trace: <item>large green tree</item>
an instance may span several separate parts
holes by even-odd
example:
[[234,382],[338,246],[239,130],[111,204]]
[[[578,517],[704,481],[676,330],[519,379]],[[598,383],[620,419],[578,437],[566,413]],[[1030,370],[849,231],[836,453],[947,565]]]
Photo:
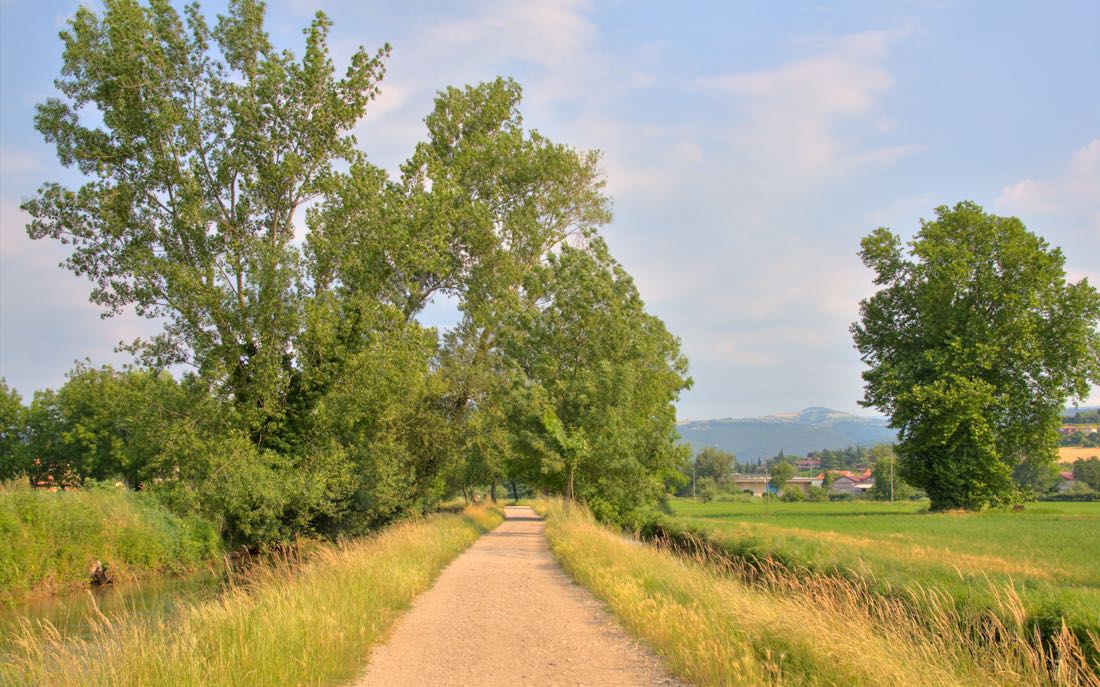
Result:
[[680,392],[690,386],[686,360],[680,354],[679,343],[659,319],[647,313],[631,277],[610,255],[603,240],[595,236],[579,246],[566,245],[548,257],[546,267],[533,273],[532,290],[543,295],[536,309],[519,311],[503,333],[503,350],[519,369],[526,399],[517,425],[527,451],[535,454],[539,479],[544,487],[587,502],[601,518],[626,524],[636,524],[643,512],[663,497],[665,480],[676,474],[686,458],[687,447],[678,445],[673,404]]
[[928,491],[934,509],[977,508],[1014,499],[1013,467],[1024,460],[1051,462],[1056,454],[1058,425],[1066,398],[1085,398],[1091,382],[1100,381],[1100,294],[1085,280],[1067,284],[1062,252],[1027,230],[1019,219],[988,214],[972,202],[936,208],[936,219],[924,222],[907,250],[898,236],[881,227],[862,241],[862,261],[874,271],[878,293],[861,302],[861,320],[851,326],[855,344],[868,368],[864,373],[865,404],[885,412],[898,432],[903,479]]
[[38,105],[35,124],[66,166],[75,166],[90,180],[74,190],[49,182],[22,206],[33,219],[28,228],[31,238],[53,238],[73,246],[66,267],[94,282],[91,299],[112,315],[132,306],[138,314],[164,321],[163,331],[152,339],[127,344],[144,362],[161,367],[185,362],[219,385],[237,406],[256,445],[285,449],[293,443],[313,387],[305,371],[316,352],[297,344],[308,322],[304,298],[313,275],[304,274],[300,251],[293,242],[299,209],[337,186],[343,163],[365,164],[349,133],[377,91],[388,46],[374,54],[355,52],[345,77],[336,78],[326,43],[330,22],[319,12],[307,32],[303,59],[274,48],[263,28],[264,4],[255,0],[230,0],[227,13],[210,26],[194,4],[181,17],[167,1],[106,0],[102,15],[81,6],[61,36],[64,46],[62,76],[55,82],[63,96]]

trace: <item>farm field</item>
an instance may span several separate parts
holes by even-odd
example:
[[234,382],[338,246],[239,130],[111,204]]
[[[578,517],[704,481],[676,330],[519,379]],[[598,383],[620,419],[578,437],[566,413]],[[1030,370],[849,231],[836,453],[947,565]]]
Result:
[[1019,512],[989,511],[978,513],[928,513],[923,503],[771,503],[765,516],[763,502],[726,502],[698,503],[682,500],[672,503],[676,524],[704,531],[713,544],[736,555],[776,559],[791,567],[859,577],[879,591],[894,592],[910,589],[935,589],[946,593],[963,609],[996,609],[1010,586],[1018,593],[1026,609],[1049,630],[1057,629],[1060,616],[1074,629],[1100,632],[1100,503],[1036,503]]
[[1062,462],[1074,462],[1078,460],[1083,460],[1095,456],[1100,458],[1100,448],[1064,447],[1059,447],[1059,460]]
[[600,525],[582,508],[563,508],[560,502],[548,501],[539,506],[548,519],[546,531],[555,555],[576,581],[602,599],[626,628],[662,656],[671,670],[694,685],[948,685],[1055,686],[1096,685],[1095,672],[1084,655],[1097,653],[1097,639],[1075,640],[1072,635],[1055,635],[1045,650],[1022,617],[1012,616],[1001,622],[956,615],[946,603],[932,603],[917,615],[907,605],[870,593],[837,577],[796,575],[779,568],[768,569],[755,581],[740,579],[694,557],[676,554],[662,547],[641,546],[615,530]]

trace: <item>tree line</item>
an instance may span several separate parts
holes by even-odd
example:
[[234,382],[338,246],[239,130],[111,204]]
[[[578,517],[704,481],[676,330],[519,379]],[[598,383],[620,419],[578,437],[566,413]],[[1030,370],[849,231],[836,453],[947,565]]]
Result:
[[[135,356],[130,370],[77,366],[60,389],[38,392],[27,406],[5,385],[2,476],[61,481],[120,478],[132,487],[153,490],[176,509],[216,518],[230,542],[256,545],[307,533],[360,532],[425,509],[464,487],[510,483],[584,500],[605,520],[624,523],[638,519],[664,496],[664,482],[684,460],[676,441],[674,401],[691,383],[678,341],[645,307],[629,274],[612,256],[598,229],[612,218],[597,155],[559,143],[523,126],[520,85],[505,79],[441,91],[425,121],[427,133],[394,177],[371,163],[350,132],[379,91],[390,47],[354,53],[344,76],[338,76],[326,45],[330,21],[320,12],[306,31],[303,57],[275,48],[264,29],[263,3],[235,0],[210,24],[195,4],[180,14],[166,2],[107,1],[101,14],[81,7],[63,32],[64,60],[58,96],[38,105],[34,124],[65,163],[86,177],[79,189],[47,182],[25,203],[31,238],[57,240],[72,248],[64,266],[92,281],[91,300],[111,315],[130,309],[164,324],[158,335],[120,345]],[[457,302],[462,319],[443,335],[416,319],[434,297]]]

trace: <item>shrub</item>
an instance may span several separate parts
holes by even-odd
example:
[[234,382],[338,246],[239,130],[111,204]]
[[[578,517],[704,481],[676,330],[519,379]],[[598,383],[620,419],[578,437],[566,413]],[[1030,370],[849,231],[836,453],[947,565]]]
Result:
[[806,494],[798,487],[788,487],[783,491],[781,499],[785,502],[800,502],[808,500]]
[[91,565],[101,560],[115,576],[137,576],[151,572],[188,569],[221,553],[221,542],[214,524],[196,517],[178,518],[151,495],[99,483],[83,491],[48,492],[32,490],[24,483],[0,484],[0,562],[0,599],[14,599],[43,586],[76,586],[87,582]]
[[717,494],[717,486],[714,479],[709,477],[704,477],[697,480],[696,491],[698,498],[704,502],[708,502],[713,500]]

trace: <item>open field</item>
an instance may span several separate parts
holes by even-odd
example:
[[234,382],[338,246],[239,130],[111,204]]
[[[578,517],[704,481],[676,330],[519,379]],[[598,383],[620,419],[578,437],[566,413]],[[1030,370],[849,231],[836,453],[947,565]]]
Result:
[[1060,462],[1073,462],[1093,457],[1100,457],[1100,448],[1064,447],[1059,447],[1059,458]]
[[626,628],[660,654],[672,671],[698,685],[1064,685],[1100,685],[1072,634],[1061,633],[1045,646],[1014,612],[1015,600],[1004,598],[1006,623],[993,616],[962,618],[934,599],[917,615],[907,603],[868,592],[863,586],[830,576],[800,576],[775,565],[763,570],[752,583],[724,573],[722,567],[634,542],[598,524],[581,508],[564,509],[558,501],[539,506],[548,516],[547,533],[556,556],[575,579],[605,601]]
[[789,568],[800,568],[864,580],[879,592],[896,593],[911,589],[934,589],[947,593],[961,610],[994,609],[1006,588],[1012,585],[1028,612],[1048,634],[1057,630],[1063,617],[1076,632],[1100,632],[1100,503],[1033,503],[1020,512],[994,510],[980,513],[926,513],[920,503],[835,502],[831,503],[771,503],[765,516],[763,503],[695,503],[684,500],[673,502],[674,523],[704,532],[706,538],[725,553],[742,558],[774,559]]
[[104,617],[91,639],[62,639],[48,626],[25,624],[0,667],[0,685],[144,685],[148,687],[200,685],[324,685],[345,683],[362,669],[370,646],[378,641],[402,609],[418,594],[428,588],[442,569],[486,531],[496,526],[503,518],[498,510],[469,509],[463,514],[442,514],[394,526],[373,537],[317,548],[305,563],[256,567],[247,578],[216,599],[183,607],[172,619],[153,622],[115,622]]

